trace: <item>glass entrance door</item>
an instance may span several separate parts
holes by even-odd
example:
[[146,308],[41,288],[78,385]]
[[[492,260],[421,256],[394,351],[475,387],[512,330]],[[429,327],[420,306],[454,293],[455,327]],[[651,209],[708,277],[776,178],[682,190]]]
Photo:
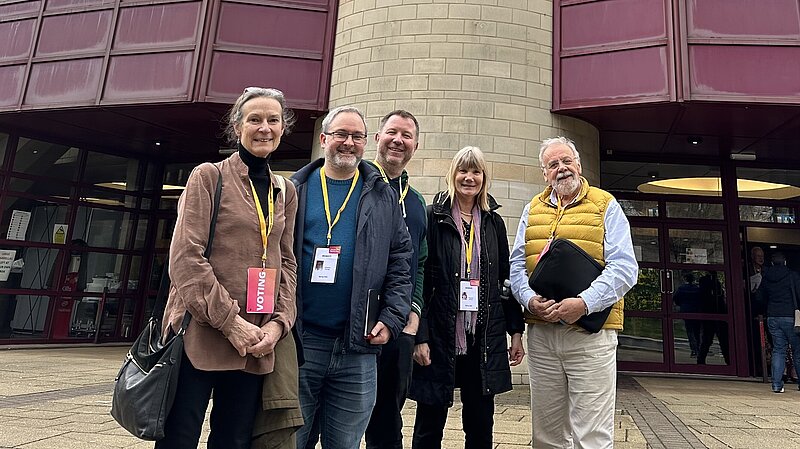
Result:
[[725,227],[721,225],[696,226],[638,223],[632,219],[632,233],[634,248],[640,267],[638,284],[625,296],[625,327],[619,338],[618,360],[620,369],[691,373],[733,374],[732,354],[730,341],[731,325],[731,314],[728,307],[729,277],[726,270]]

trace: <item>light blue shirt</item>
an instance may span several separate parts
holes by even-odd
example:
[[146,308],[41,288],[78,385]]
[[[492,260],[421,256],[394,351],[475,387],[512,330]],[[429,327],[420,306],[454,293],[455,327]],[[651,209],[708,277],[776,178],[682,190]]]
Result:
[[[603,243],[605,266],[602,272],[580,296],[587,305],[589,313],[600,311],[614,304],[635,285],[638,277],[638,266],[633,248],[629,223],[619,203],[613,198],[607,206],[604,218],[605,235]],[[522,306],[531,313],[527,305],[535,293],[528,285],[529,275],[526,270],[525,257],[525,233],[528,223],[530,202],[523,209],[510,258],[510,277],[512,292]],[[553,204],[557,204],[557,197],[554,191],[550,196]],[[563,276],[569,276],[568,272]]]

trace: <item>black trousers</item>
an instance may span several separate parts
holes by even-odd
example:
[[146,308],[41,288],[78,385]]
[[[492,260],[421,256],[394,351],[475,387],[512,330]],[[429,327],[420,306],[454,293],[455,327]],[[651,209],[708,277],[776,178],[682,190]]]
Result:
[[397,339],[390,340],[382,349],[378,362],[377,395],[375,404],[366,433],[366,448],[371,449],[403,449],[402,430],[403,424],[401,412],[408,394],[411,379],[415,336],[402,333]]
[[210,449],[250,449],[255,416],[260,407],[263,376],[246,373],[242,371],[202,371],[195,368],[184,353],[182,361],[174,405],[166,421],[165,438],[156,442],[155,449],[197,449],[206,411],[213,391],[214,402],[210,417],[211,430],[207,446]]
[[[456,356],[456,386],[461,389],[462,413],[462,424],[465,435],[465,449],[491,449],[493,445],[493,429],[494,395],[483,395],[479,351],[476,350],[464,356]],[[412,449],[441,449],[443,434],[449,407],[424,404],[418,402],[412,445]]]

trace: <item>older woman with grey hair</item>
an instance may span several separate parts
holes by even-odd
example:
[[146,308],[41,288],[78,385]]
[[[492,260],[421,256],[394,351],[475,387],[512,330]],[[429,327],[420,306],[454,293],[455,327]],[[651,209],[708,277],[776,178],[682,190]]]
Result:
[[[296,261],[293,252],[293,232],[297,207],[297,196],[293,185],[270,171],[269,160],[294,120],[281,91],[267,88],[246,88],[228,114],[228,134],[238,151],[217,164],[203,163],[192,171],[178,205],[178,215],[170,250],[170,276],[172,284],[164,316],[165,333],[178,331],[187,310],[192,318],[184,336],[185,347],[174,404],[166,422],[165,438],[156,443],[155,448],[196,448],[210,397],[214,398],[210,421],[209,447],[250,448],[254,419],[261,406],[261,391],[264,375],[273,371],[275,346],[279,339],[289,333],[295,321]],[[208,257],[204,254],[210,239],[209,230],[218,178],[223,184],[212,251]],[[265,288],[257,289],[259,279]]]

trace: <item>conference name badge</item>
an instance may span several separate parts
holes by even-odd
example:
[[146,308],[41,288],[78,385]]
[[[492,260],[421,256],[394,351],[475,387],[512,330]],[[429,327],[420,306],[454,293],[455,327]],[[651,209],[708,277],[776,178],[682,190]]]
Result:
[[325,246],[315,247],[312,265],[310,283],[332,284],[335,283],[339,256],[341,252],[341,246],[337,245]]
[[274,313],[275,300],[276,274],[276,269],[256,267],[248,268],[247,293],[247,302],[246,309],[247,313],[260,313],[265,314],[270,313]]
[[474,279],[472,280],[464,280],[460,281],[460,288],[459,311],[478,311],[478,296],[479,280]]

